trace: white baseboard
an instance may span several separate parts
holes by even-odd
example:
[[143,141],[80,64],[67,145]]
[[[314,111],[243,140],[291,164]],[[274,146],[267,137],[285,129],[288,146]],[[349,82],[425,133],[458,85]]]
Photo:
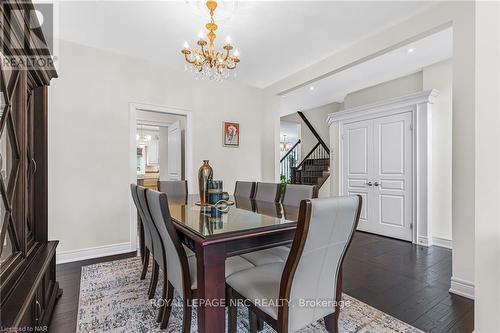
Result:
[[130,252],[132,253],[130,241],[125,243],[120,243],[88,248],[74,250],[62,251],[56,253],[56,263],[58,264],[71,262],[101,257],[120,254]]
[[453,277],[451,277],[451,287],[449,290],[449,292],[457,295],[465,297],[470,299],[474,299],[474,284],[468,281]]
[[437,237],[432,237],[432,245],[449,249],[452,249],[452,241],[448,239]]
[[431,242],[431,241],[428,237],[424,236],[418,236],[417,239],[417,244],[420,245],[428,247],[432,245]]
[[452,241],[450,240],[438,237],[437,237],[418,236],[417,240],[417,244],[423,246],[429,247],[432,246],[436,246],[445,248],[452,249]]

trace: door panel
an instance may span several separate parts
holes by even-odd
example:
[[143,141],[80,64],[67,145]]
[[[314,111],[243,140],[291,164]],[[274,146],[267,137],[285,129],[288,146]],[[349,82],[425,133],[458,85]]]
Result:
[[344,125],[343,130],[343,139],[344,143],[343,147],[343,164],[344,175],[343,182],[344,192],[348,195],[361,195],[363,201],[358,228],[361,230],[369,223],[370,211],[373,204],[370,195],[368,184],[372,176],[369,171],[373,168],[371,164],[373,160],[373,128],[372,121],[364,121]]
[[343,147],[343,193],[347,195],[360,194],[363,199],[363,205],[358,230],[365,231],[410,241],[412,240],[411,224],[412,210],[411,184],[412,166],[411,112],[363,121],[345,124],[342,129]]
[[180,122],[178,121],[168,126],[168,162],[167,160],[168,178],[170,180],[182,180],[182,150],[181,133]]
[[412,206],[411,178],[412,174],[412,147],[411,124],[411,112],[374,119],[374,161],[375,185],[373,189],[376,200],[374,215],[378,225],[372,225],[380,234],[406,240],[412,240],[411,224]]

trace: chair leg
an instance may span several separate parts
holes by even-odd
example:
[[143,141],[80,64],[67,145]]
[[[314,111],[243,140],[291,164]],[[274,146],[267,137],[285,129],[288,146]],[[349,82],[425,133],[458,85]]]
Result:
[[191,327],[192,311],[190,307],[189,306],[189,301],[188,299],[184,299],[183,302],[183,312],[184,310],[183,317],[183,333],[190,333],[191,331]]
[[257,317],[257,329],[258,331],[262,331],[264,328],[264,322],[261,318]]
[[168,280],[167,275],[165,269],[163,271],[163,282],[162,297],[161,301],[162,305],[159,307],[158,312],[157,318],[156,320],[157,322],[161,322],[162,320],[167,294],[168,286]]
[[231,303],[235,300],[234,299],[232,293],[232,289],[229,287],[227,288],[228,308],[228,333],[236,333],[237,331],[237,315],[238,307]]
[[160,328],[162,330],[167,328],[169,320],[171,314],[173,298],[174,290],[173,286],[167,280],[167,294],[165,300],[165,304],[161,323]]
[[145,249],[143,255],[143,267],[140,278],[142,280],[144,280],[148,270],[149,262],[149,254],[150,254],[148,249]]
[[324,318],[326,328],[329,333],[338,333],[338,327],[339,311],[337,311],[325,317]]
[[257,333],[259,329],[258,328],[258,319],[255,313],[249,308],[248,310],[249,320],[249,332],[252,333]]
[[155,260],[153,263],[153,267],[151,280],[148,293],[148,298],[150,299],[154,298],[154,297],[156,290],[158,279],[159,269],[159,265],[158,265]]

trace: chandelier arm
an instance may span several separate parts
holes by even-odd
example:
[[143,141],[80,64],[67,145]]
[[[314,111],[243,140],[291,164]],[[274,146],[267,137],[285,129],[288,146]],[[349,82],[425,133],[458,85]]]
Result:
[[196,60],[195,58],[190,60],[189,57],[189,55],[187,54],[185,54],[185,60],[189,63],[194,65],[195,63],[196,65]]
[[201,44],[201,51],[202,55],[206,58],[207,56],[206,51],[203,44],[202,46]]
[[230,51],[229,49],[226,49],[226,54],[224,58],[224,62],[226,62],[227,61],[229,57]]

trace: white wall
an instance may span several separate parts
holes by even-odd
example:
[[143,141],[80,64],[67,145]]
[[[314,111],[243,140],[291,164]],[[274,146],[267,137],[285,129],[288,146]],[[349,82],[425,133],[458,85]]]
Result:
[[418,92],[422,90],[422,71],[411,75],[406,76],[382,83],[374,86],[350,93],[345,97],[343,109],[349,109],[355,107],[389,99],[390,98],[406,95]]
[[[331,103],[320,107],[302,111],[311,124],[326,144],[329,145],[329,129],[326,121],[328,114],[338,111],[341,107],[341,103]],[[296,112],[291,114],[280,117],[281,121],[295,122],[301,125],[301,153],[303,157],[316,145],[318,141],[305,123]]]
[[452,239],[452,117],[452,89],[453,71],[451,59],[430,66],[423,69],[423,77],[422,86],[423,90],[435,89],[439,91],[439,95],[436,99],[436,103],[432,106],[431,119],[431,155],[432,167],[430,171],[430,185],[429,192],[431,205],[430,206],[430,216],[432,223],[430,232],[434,242],[449,243],[448,241]]
[[498,2],[478,2],[476,6],[477,29],[476,34],[476,91],[477,95],[476,104],[476,153],[475,157],[476,169],[475,181],[476,187],[476,197],[475,234],[476,238],[475,251],[475,268],[476,294],[474,311],[475,321],[475,333],[500,332],[500,162],[500,17],[500,6]]
[[[62,41],[60,45],[59,78],[53,81],[50,91],[49,140],[49,239],[60,239],[59,253],[68,256],[74,255],[76,250],[120,244],[123,248],[130,241],[129,146],[129,102],[181,107],[192,111],[193,156],[194,170],[187,178],[196,179],[197,169],[204,159],[209,159],[214,171],[214,177],[224,180],[225,189],[232,193],[236,179],[268,180],[275,171],[273,160],[264,162],[263,158],[274,144],[274,137],[267,133],[276,133],[273,121],[263,121],[267,116],[264,106],[265,95],[262,90],[231,82],[219,83],[195,81],[188,72],[175,72],[160,68],[140,60]],[[241,131],[240,148],[226,148],[222,146],[222,124],[223,120],[240,122]]]

